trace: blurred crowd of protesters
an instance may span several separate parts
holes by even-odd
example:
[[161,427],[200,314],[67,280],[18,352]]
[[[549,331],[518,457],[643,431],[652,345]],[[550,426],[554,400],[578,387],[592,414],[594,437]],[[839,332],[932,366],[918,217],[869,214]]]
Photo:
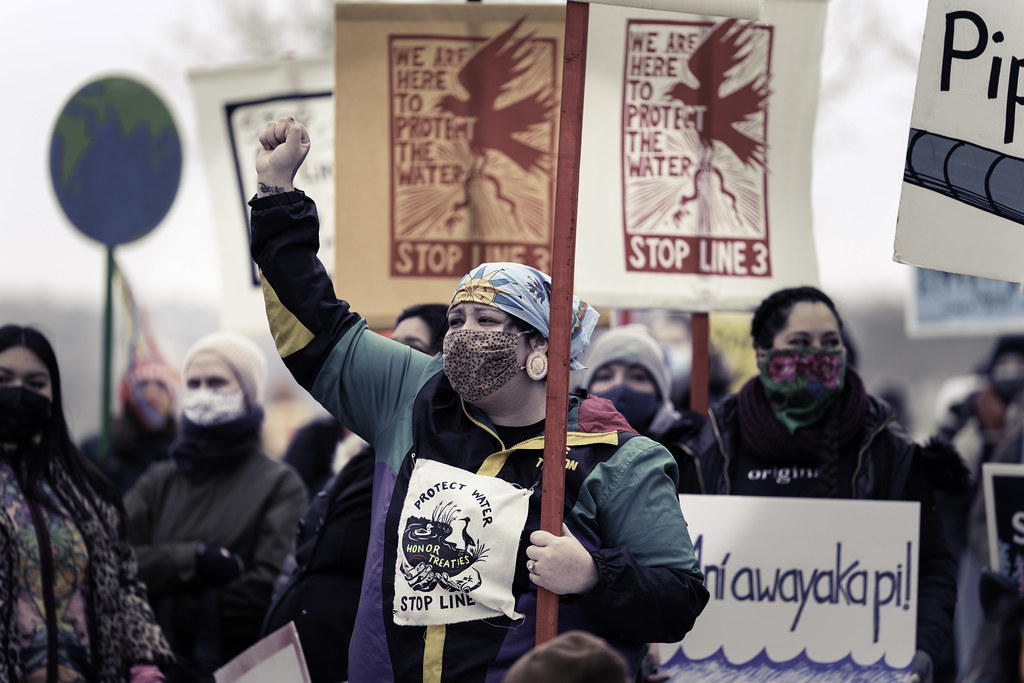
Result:
[[[196,343],[180,371],[158,359],[145,359],[125,369],[117,388],[119,411],[114,417],[107,456],[101,458],[99,434],[83,440],[79,451],[70,443],[59,406],[59,376],[52,350],[41,333],[14,326],[18,338],[0,339],[0,423],[12,424],[11,415],[31,415],[32,394],[40,387],[20,379],[23,361],[5,363],[12,344],[50,376],[48,425],[26,440],[8,435],[0,471],[11,494],[29,501],[26,510],[38,507],[53,539],[67,534],[85,544],[87,562],[117,561],[117,544],[130,541],[140,562],[134,585],[129,574],[119,590],[135,596],[134,612],[148,636],[130,648],[114,647],[97,636],[83,665],[71,637],[78,607],[73,599],[55,605],[58,635],[57,670],[101,671],[115,656],[133,680],[211,680],[211,672],[273,629],[295,622],[314,682],[332,680],[331,675],[347,670],[347,642],[355,620],[370,530],[373,449],[330,416],[313,419],[291,437],[283,457],[268,458],[259,448],[267,361],[258,346],[236,334],[214,333]],[[950,377],[950,389],[940,391],[942,418],[929,444],[917,445],[907,440],[912,472],[931,467],[931,480],[891,497],[915,497],[923,503],[922,551],[933,545],[932,516],[941,518],[945,546],[957,563],[956,611],[946,648],[918,641],[933,669],[932,680],[982,683],[1018,679],[1024,604],[1017,586],[990,570],[981,467],[984,462],[1021,462],[1024,450],[1024,336],[1002,336],[969,378]],[[722,418],[743,404],[742,395],[766,385],[762,378],[744,378],[730,371],[724,355],[713,351],[714,362],[719,367],[711,395],[712,428],[704,417],[677,400],[688,383],[689,363],[674,363],[681,375],[673,376],[673,357],[681,356],[653,336],[657,327],[640,322],[598,329],[583,359],[588,369],[573,374],[574,389],[608,399],[637,431],[663,443],[680,466],[680,492],[722,492],[711,483],[717,469],[712,452],[739,447]],[[439,353],[447,324],[447,305],[431,304],[406,309],[396,322],[393,337],[429,354]],[[851,338],[827,300],[811,293],[810,301],[829,307],[841,342],[808,341],[808,349],[846,347],[846,386],[856,386]],[[936,455],[936,443],[951,443],[969,475],[967,493],[936,482],[951,470]],[[906,411],[906,397],[899,391],[868,399],[869,412],[888,408],[893,419]],[[659,681],[656,648],[643,664],[641,679]],[[15,664],[27,673],[31,666],[50,666],[46,656],[24,654]],[[929,604],[930,560],[922,565],[922,610]],[[795,454],[784,433],[754,443],[774,443]],[[939,622],[948,618],[946,602],[953,593],[943,585]],[[84,586],[79,589],[90,601],[104,599],[102,591]],[[767,361],[772,346],[753,340],[760,360]],[[25,452],[47,452],[45,459],[26,467]],[[48,591],[40,582],[10,587],[19,591]],[[842,488],[842,452],[837,445],[839,476],[825,478]],[[45,638],[48,623],[44,609],[34,633]],[[739,458],[756,464],[764,456],[751,452]],[[805,495],[830,497],[811,486]],[[109,628],[103,620],[94,623],[98,634]],[[812,414],[798,407],[788,411],[792,415]],[[734,395],[728,390],[736,383],[745,388]],[[19,401],[8,398],[17,383]],[[64,562],[74,562],[74,545]],[[98,615],[106,608],[89,602]]]
[[954,659],[960,680],[981,683],[1019,679],[1021,668],[1021,628],[1024,624],[1024,603],[1020,598],[1019,585],[1008,592],[990,565],[986,512],[982,484],[982,466],[986,463],[1024,463],[1021,429],[1024,424],[1024,335],[1006,335],[996,340],[988,356],[973,373],[966,376],[953,376],[946,382],[951,388],[940,390],[942,419],[937,431],[939,437],[952,443],[962,458],[969,474],[967,495],[942,499],[941,508],[950,544],[958,559],[958,596],[954,626],[955,642]]
[[[644,564],[646,547],[606,547],[582,519],[569,519],[561,538],[536,529],[539,491],[522,487],[531,496],[525,524],[507,539],[509,603],[438,633],[425,623],[397,633],[389,600],[452,579],[395,563],[380,537],[385,529],[395,544],[404,487],[416,484],[415,469],[432,452],[437,463],[476,481],[497,452],[515,457],[515,449],[541,438],[549,308],[536,284],[547,276],[518,264],[486,264],[462,279],[451,304],[420,304],[402,311],[390,336],[410,349],[375,341],[356,314],[335,298],[325,273],[305,262],[301,270],[277,249],[295,248],[288,230],[316,231],[315,211],[287,182],[305,157],[306,131],[291,118],[270,125],[262,138],[258,198],[253,200],[254,253],[280,293],[319,326],[306,341],[311,346],[286,360],[301,385],[393,450],[382,455],[333,415],[314,419],[287,437],[283,454],[267,455],[267,357],[251,338],[216,331],[195,341],[179,370],[157,355],[131,359],[117,387],[118,408],[109,433],[72,444],[62,406],[59,366],[49,340],[34,327],[0,326],[0,681],[213,681],[213,672],[270,632],[294,623],[313,683],[347,680],[350,655],[401,679],[404,669],[439,673],[460,663],[444,658],[447,649],[507,681],[664,680],[653,641],[692,627],[708,597],[673,493],[913,501],[920,503],[916,651],[908,680],[977,683],[1021,680],[1024,601],[1020,584],[990,568],[986,513],[980,482],[984,463],[1024,463],[1024,335],[997,338],[989,356],[969,381],[949,379],[958,389],[939,392],[943,417],[933,436],[919,444],[906,431],[906,395],[892,383],[875,395],[863,382],[851,333],[824,292],[810,286],[782,289],[764,299],[751,317],[742,361],[723,349],[710,349],[707,415],[690,409],[693,357],[687,315],[656,311],[643,321],[595,328],[593,311],[577,298],[570,424],[599,419],[616,444],[600,456],[616,467],[648,459],[658,501],[673,503],[671,568]],[[569,595],[566,632],[536,648],[525,643],[534,636],[494,629],[510,625],[518,609],[534,614],[538,586]],[[464,521],[461,553],[485,552],[465,521],[437,518],[420,530],[455,552],[453,522]],[[650,630],[635,606],[673,601],[676,624]],[[785,467],[805,474],[784,482],[748,476],[749,471]],[[609,569],[635,578],[625,599],[605,585]],[[359,631],[358,619],[382,628],[383,641]],[[589,600],[608,612],[609,620],[579,608]],[[631,632],[615,621],[629,611]]]

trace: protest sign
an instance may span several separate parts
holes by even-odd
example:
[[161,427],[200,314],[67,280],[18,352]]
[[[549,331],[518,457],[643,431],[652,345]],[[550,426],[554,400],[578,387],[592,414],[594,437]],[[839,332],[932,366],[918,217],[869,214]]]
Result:
[[[848,680],[903,681],[915,652],[919,505],[903,502],[680,495],[680,501],[711,599],[692,631],[679,643],[661,645],[662,672],[679,682],[732,680],[723,677],[742,670],[742,680],[831,681]],[[761,474],[778,479],[799,477],[799,468],[773,468]]]
[[602,47],[588,53],[579,193],[576,290],[595,305],[622,308],[670,308],[690,311],[751,310],[766,294],[782,286],[818,283],[810,207],[811,147],[817,105],[821,46],[827,2],[767,1],[759,23],[601,5],[591,7],[590,42]]
[[1024,195],[1019,191],[1024,171],[1024,126],[1018,126],[1019,111],[1024,99],[1018,84],[1024,60],[1024,33],[1020,4],[994,0],[929,0],[910,127],[894,248],[894,261],[945,271],[1016,282],[1024,281],[1024,267],[1017,255],[1024,249]]
[[1024,555],[1024,463],[984,463],[982,467],[982,481],[985,504],[989,547],[989,566],[1013,581],[1016,585],[1021,586],[1021,562]]
[[719,16],[725,16],[750,19],[760,19],[762,0],[582,0],[588,2],[669,11],[684,11],[691,14],[701,14]]
[[298,634],[293,622],[289,623],[263,638],[214,672],[215,683],[312,683],[304,659]]
[[338,293],[360,290],[359,311],[372,325],[389,325],[401,309],[413,302],[448,302],[457,280],[482,261],[516,261],[550,272],[561,65],[565,8],[548,5],[343,3],[336,6],[336,91],[352,94],[337,101],[336,119],[338,239],[346,246],[336,254],[335,283]]
[[989,336],[1005,334],[1020,334],[1024,329],[1024,296],[1016,283],[924,268],[915,268],[913,285],[908,291],[909,300],[905,309],[907,334],[911,337],[960,336]]
[[334,134],[333,75],[331,59],[325,57],[284,60],[191,71],[189,77],[195,97],[207,184],[212,190],[213,208],[222,265],[221,278],[223,290],[220,327],[246,334],[266,334],[267,326],[262,289],[249,248],[249,201],[256,193],[255,156],[259,146],[258,137],[268,123],[287,115],[294,115],[309,130],[313,144],[309,155],[296,175],[295,185],[316,199],[321,224],[319,257],[329,271],[333,265],[334,238],[333,197]]

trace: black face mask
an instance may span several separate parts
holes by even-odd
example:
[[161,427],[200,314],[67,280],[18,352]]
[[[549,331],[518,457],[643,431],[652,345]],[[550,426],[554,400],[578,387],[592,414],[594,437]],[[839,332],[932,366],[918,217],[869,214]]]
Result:
[[32,438],[44,431],[51,417],[52,408],[50,399],[36,392],[20,386],[0,387],[0,443],[22,444],[30,442]]
[[1012,379],[1001,379],[993,382],[993,386],[996,393],[1004,403],[1009,403],[1013,402],[1017,395],[1024,391],[1024,378],[1014,378]]

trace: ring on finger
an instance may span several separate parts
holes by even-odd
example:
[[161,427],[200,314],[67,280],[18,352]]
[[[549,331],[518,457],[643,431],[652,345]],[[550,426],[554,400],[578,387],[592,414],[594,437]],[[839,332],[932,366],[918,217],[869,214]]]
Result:
[[526,564],[529,573],[534,573],[535,563],[533,560],[529,560]]

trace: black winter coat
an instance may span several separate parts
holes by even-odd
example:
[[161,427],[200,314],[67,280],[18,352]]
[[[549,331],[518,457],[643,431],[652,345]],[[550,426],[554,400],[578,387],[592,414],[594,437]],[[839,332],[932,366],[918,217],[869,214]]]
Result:
[[[868,395],[867,413],[860,434],[860,445],[851,485],[854,499],[916,501],[921,503],[919,554],[919,579],[916,648],[927,652],[934,662],[940,662],[951,645],[953,612],[956,599],[956,561],[946,542],[941,521],[932,497],[937,479],[954,467],[947,459],[959,460],[955,452],[935,444],[923,447],[913,442],[895,419],[891,408],[884,402]],[[680,488],[685,492],[725,495],[731,494],[732,466],[741,444],[737,395],[729,395],[710,409],[707,421],[698,437],[687,446],[686,451],[693,460],[692,475]]]
[[307,665],[313,683],[333,683],[347,679],[349,645],[357,610],[369,538],[374,454],[368,445],[354,456],[313,499],[299,523],[295,543],[296,568],[283,591],[267,612],[262,631],[266,635],[294,620]]

